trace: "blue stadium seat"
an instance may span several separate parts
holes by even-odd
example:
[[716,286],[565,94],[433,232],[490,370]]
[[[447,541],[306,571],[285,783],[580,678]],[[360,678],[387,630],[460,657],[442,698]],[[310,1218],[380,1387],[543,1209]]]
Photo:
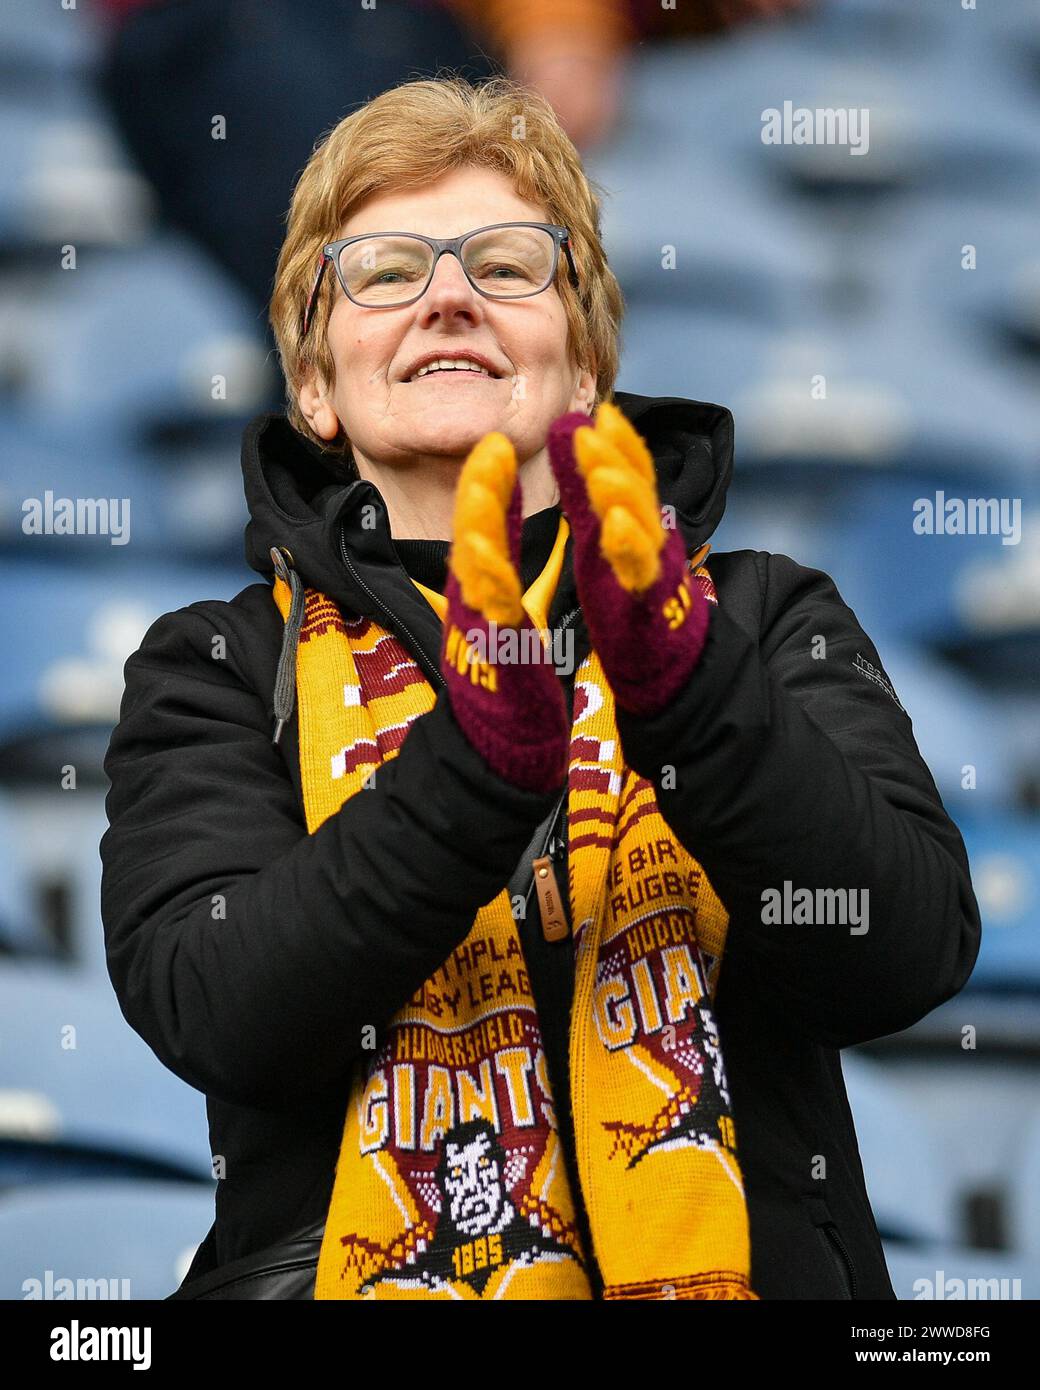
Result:
[[739,468],[770,467],[778,490],[804,477],[861,470],[878,474],[909,468],[950,493],[982,479],[990,496],[994,486],[1020,490],[1032,479],[1040,410],[1025,381],[1002,370],[968,340],[959,341],[917,314],[883,304],[852,327],[837,327],[805,315],[797,332],[782,333],[749,317],[676,303],[660,304],[633,293],[624,324],[621,387],[638,393],[675,395],[718,402],[732,409],[737,423],[737,462]]
[[1040,837],[1035,816],[972,818],[962,815],[957,819],[966,847],[983,925],[980,954],[969,984],[970,990],[988,989],[1035,995],[1040,989]]
[[[135,1153],[90,1142],[32,1137],[32,1126],[40,1128],[45,1117],[54,1120],[41,1096],[25,1092],[0,1092],[0,1190],[101,1179],[122,1180],[154,1180],[196,1186],[205,1181],[198,1172],[189,1170],[177,1161]],[[19,1126],[24,1133],[8,1133]]]
[[[980,685],[999,690],[1019,690],[1032,704],[1034,716],[1040,658],[1040,533],[1036,524],[1040,519],[1040,502],[1035,487],[1027,497],[1007,500],[1021,503],[1020,540],[1014,544],[986,547],[959,576],[955,596],[955,622],[941,638],[940,651],[970,674]],[[1040,752],[1034,736],[1032,750],[1034,765]]]
[[1021,1146],[1013,1156],[1013,1167],[1009,1183],[1008,1204],[1008,1229],[1016,1253],[1040,1262],[1040,1112],[1035,1112],[1026,1118]]
[[[8,266],[33,273],[38,282],[69,289],[69,249],[74,247],[79,271],[107,248],[131,246],[149,231],[154,214],[154,197],[144,180],[126,165],[120,145],[112,136],[107,116],[90,87],[77,85],[54,72],[42,79],[26,66],[13,74],[5,67],[5,97],[0,103],[0,121],[5,131],[5,157],[0,174],[0,243]],[[78,28],[63,21],[68,12],[56,14],[54,29]],[[65,263],[65,281],[54,281],[61,258]],[[39,291],[33,295],[34,311],[44,307]]]
[[47,943],[40,928],[38,917],[24,860],[18,853],[18,821],[14,807],[8,797],[0,795],[0,841],[6,849],[0,860],[0,960],[6,955],[31,955],[47,953]]
[[40,293],[26,379],[20,395],[21,408],[30,413],[45,411],[88,434],[118,421],[130,439],[147,430],[153,421],[204,409],[216,420],[248,416],[264,402],[270,384],[263,341],[239,294],[188,242],[169,233],[137,248],[91,257],[73,273],[55,268],[47,282],[48,294]]
[[590,172],[613,191],[603,208],[604,241],[613,268],[632,306],[685,307],[688,312],[732,311],[768,323],[781,321],[818,291],[825,243],[817,225],[771,195],[762,182],[723,165],[705,170],[699,189],[693,178],[676,179],[671,169],[674,147],[665,140],[655,161],[652,146],[606,152],[589,158]]
[[5,1094],[0,1116],[5,1133],[17,1138],[63,1141],[173,1163],[201,1178],[211,1175],[204,1098],[163,1066],[123,1017],[111,982],[97,975],[51,965],[43,966],[8,960],[0,963],[0,1016],[4,1021],[4,1046],[0,1051],[0,1092]]
[[26,875],[31,878],[39,900],[46,898],[51,911],[47,926],[55,939],[47,941],[48,955],[62,965],[75,966],[82,980],[91,974],[101,978],[103,988],[108,980],[100,907],[101,863],[98,845],[107,825],[104,786],[77,785],[75,791],[35,788],[27,793],[18,788],[8,795],[15,817],[10,842]]
[[98,34],[94,26],[77,22],[66,22],[69,13],[46,11],[32,0],[8,0],[0,9],[0,42],[9,76],[19,74],[43,88],[47,78],[69,78],[79,73],[85,74],[88,63],[95,57]]
[[951,1242],[957,1235],[955,1201],[942,1150],[912,1107],[890,1083],[884,1067],[848,1050],[842,1053],[842,1068],[859,1144],[867,1189],[874,1215],[883,1239]]
[[[246,568],[163,565],[116,555],[102,563],[87,566],[36,559],[22,561],[10,568],[0,626],[0,638],[10,664],[0,700],[0,776],[42,775],[46,756],[35,773],[31,748],[47,746],[48,758],[64,749],[67,755],[51,761],[47,784],[55,786],[55,769],[70,761],[76,735],[100,731],[105,741],[119,714],[125,658],[137,647],[151,622],[160,615],[200,599],[229,599],[250,581]],[[97,754],[96,741],[89,740],[80,751],[90,769]],[[30,615],[46,615],[45,621],[29,621]]]
[[[1023,179],[1035,179],[1040,170],[1040,154],[1031,135],[1037,96],[1011,42],[1015,32],[1036,34],[1036,16],[983,5],[969,15],[941,0],[920,0],[912,6],[841,0],[840,5],[823,6],[804,23],[758,26],[715,48],[713,68],[699,74],[702,88],[717,84],[727,90],[719,128],[726,132],[748,131],[758,110],[790,100],[794,108],[866,108],[869,113],[869,155],[855,156],[836,146],[791,143],[761,148],[767,168],[784,171],[794,186],[832,196],[886,196],[923,183],[953,194],[981,187],[1015,197]],[[745,88],[750,96],[743,120],[737,101]]]
[[[80,431],[66,421],[61,429],[50,427],[35,413],[11,410],[0,424],[0,454],[5,460],[4,477],[0,482],[0,547],[20,556],[45,555],[60,561],[75,557],[90,562],[120,549],[109,537],[128,521],[133,555],[149,554],[175,561],[196,557],[210,561],[238,556],[248,515],[243,493],[240,457],[241,421],[231,430],[199,427],[199,438],[160,445],[131,444],[120,430],[93,431],[85,442]],[[84,507],[83,520],[96,516],[99,533],[56,534],[64,499]],[[53,532],[33,530],[38,520]]]
[[[634,294],[630,299],[623,326],[623,350],[618,388],[638,394],[672,396],[715,402],[731,408],[735,396],[759,383],[776,336],[761,322],[726,311],[700,310],[691,305],[649,302]],[[746,459],[747,449],[743,432],[737,437],[738,461]]]
[[[975,1315],[981,1314],[974,1300],[1034,1300],[1040,1297],[1040,1260],[1024,1261],[1021,1256],[948,1244],[906,1245],[889,1240],[883,1243],[889,1273],[897,1299],[911,1301],[950,1301],[971,1299]],[[985,1322],[977,1315],[974,1320]]]
[[[130,545],[151,552],[161,545],[170,525],[163,506],[162,485],[123,442],[103,432],[85,440],[72,431],[63,436],[41,425],[38,412],[29,417],[10,410],[0,422],[0,452],[4,460],[4,475],[0,485],[0,547],[22,556],[45,555],[58,562],[74,557],[91,560],[108,551],[122,551],[121,535],[128,535]],[[79,530],[65,535],[65,512],[74,519],[76,505],[80,507]]]
[[946,499],[999,497],[1013,491],[1005,479],[987,478],[981,470],[942,480],[908,467],[895,476],[862,479],[846,489],[847,503],[834,533],[855,600],[864,605],[864,619],[883,605],[889,610],[890,622],[905,638],[941,647],[942,643],[963,632],[962,597],[964,584],[978,565],[1005,562],[1016,548],[1004,545],[999,534],[970,535],[939,533]]
[[30,1298],[163,1300],[179,1286],[196,1249],[214,1221],[213,1191],[153,1181],[84,1181],[0,1194],[0,1299],[15,1300]]
[[1003,369],[1027,379],[1029,365],[1018,366],[1009,358],[1000,334],[1035,335],[1037,304],[1030,271],[1036,269],[1032,248],[1040,203],[1040,180],[1035,195],[996,199],[977,189],[956,197],[939,195],[935,189],[921,189],[887,207],[883,218],[871,229],[865,229],[859,257],[878,269],[874,287],[879,300],[907,306],[955,340],[969,338],[995,358],[999,354]]

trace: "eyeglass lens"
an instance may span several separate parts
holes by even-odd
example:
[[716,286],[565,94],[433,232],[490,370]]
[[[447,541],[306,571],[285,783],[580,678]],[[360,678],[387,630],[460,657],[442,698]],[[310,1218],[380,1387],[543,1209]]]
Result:
[[[549,285],[554,267],[555,240],[546,230],[526,227],[506,227],[486,230],[468,238],[461,248],[462,263],[471,282],[479,291],[496,298],[522,297],[541,291]],[[356,241],[340,250],[339,271],[352,299],[367,307],[386,306],[418,297],[430,278],[435,252],[425,242],[409,236],[375,236]]]

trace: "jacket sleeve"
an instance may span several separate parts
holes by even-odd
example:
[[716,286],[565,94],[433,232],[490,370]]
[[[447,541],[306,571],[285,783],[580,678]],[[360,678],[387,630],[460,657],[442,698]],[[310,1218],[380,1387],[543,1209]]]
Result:
[[[757,640],[727,613],[721,595],[700,663],[678,702],[649,720],[618,712],[618,730],[630,765],[655,785],[662,814],[685,847],[698,859],[732,916],[726,951],[739,954],[742,977],[765,1003],[776,1005],[788,1025],[831,1047],[845,1047],[906,1029],[961,989],[972,971],[980,946],[980,919],[962,838],[947,814],[914,739],[911,721],[887,683],[878,653],[827,575],[782,556],[753,551],[763,587],[763,623]],[[764,891],[783,892],[785,881],[797,888],[867,890],[867,931],[835,923],[773,925],[764,920]]]
[[505,886],[537,823],[547,814],[555,797],[521,791],[500,779],[469,746],[441,692],[433,708],[412,725],[397,757],[309,836],[283,754],[272,743],[268,707],[229,660],[213,660],[211,643],[218,630],[205,605],[192,605],[157,619],[127,663],[120,718],[106,754],[108,828],[102,839],[102,910],[109,972],[124,1016],[166,1066],[196,1089],[229,1102],[271,1109],[290,1108],[343,1091],[366,1025],[383,1026],[467,935],[476,912]]

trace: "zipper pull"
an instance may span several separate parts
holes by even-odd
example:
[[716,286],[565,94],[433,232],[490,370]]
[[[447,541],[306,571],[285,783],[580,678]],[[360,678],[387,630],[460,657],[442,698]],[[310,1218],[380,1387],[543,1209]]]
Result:
[[551,858],[546,855],[533,860],[534,882],[537,894],[544,938],[549,942],[558,942],[570,935]]

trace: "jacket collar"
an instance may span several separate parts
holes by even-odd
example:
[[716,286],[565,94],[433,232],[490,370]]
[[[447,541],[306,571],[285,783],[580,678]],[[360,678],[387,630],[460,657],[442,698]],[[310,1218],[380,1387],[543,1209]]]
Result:
[[[248,565],[265,578],[273,578],[272,546],[286,549],[304,585],[324,592],[342,611],[367,616],[396,631],[437,687],[441,623],[400,562],[393,547],[386,505],[376,485],[358,477],[351,459],[345,466],[294,430],[283,413],[265,413],[252,421],[243,435],[242,464],[249,518],[245,533],[245,554]],[[722,518],[733,466],[733,420],[728,408],[681,398],[656,398],[617,392],[612,399],[644,437],[656,463],[661,504],[673,506],[690,554],[710,538]],[[574,622],[578,660],[589,650],[573,577],[572,541],[568,539],[559,581],[549,614],[550,626]]]

